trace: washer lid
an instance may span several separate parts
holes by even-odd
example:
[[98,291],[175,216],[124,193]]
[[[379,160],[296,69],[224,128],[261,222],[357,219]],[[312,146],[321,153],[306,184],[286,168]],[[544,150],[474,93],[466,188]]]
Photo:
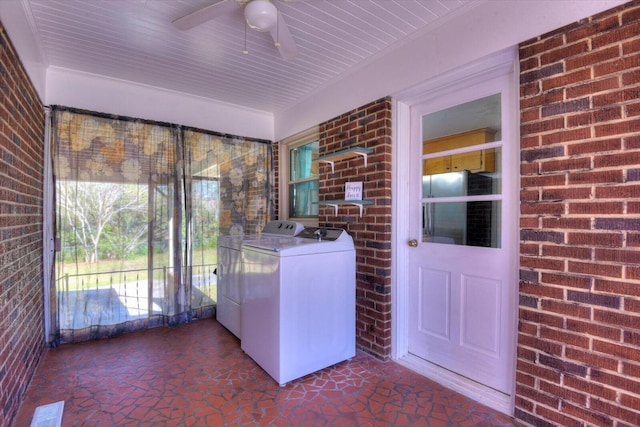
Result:
[[272,235],[279,236],[295,236],[304,230],[304,225],[300,223],[292,221],[272,221],[266,224],[261,234],[248,234],[220,235],[218,238],[218,246],[228,248],[240,250],[244,240],[255,240]]
[[257,234],[253,234],[251,235],[222,235],[218,236],[218,247],[230,248],[233,249],[240,250],[242,244],[244,240],[252,240],[257,239],[261,236]]
[[253,240],[245,240],[243,243],[243,250],[257,250],[269,252],[281,257],[286,256],[317,254],[331,252],[350,251],[354,251],[353,238],[343,230],[335,229],[340,232],[332,234],[333,240],[319,240],[315,234],[310,235],[313,237],[291,237],[263,236],[259,239]]

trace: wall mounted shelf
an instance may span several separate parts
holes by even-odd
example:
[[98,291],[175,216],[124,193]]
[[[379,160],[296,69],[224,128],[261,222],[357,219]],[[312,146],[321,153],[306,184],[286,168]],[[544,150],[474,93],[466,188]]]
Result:
[[363,158],[364,166],[367,167],[367,158],[368,154],[371,154],[374,150],[369,148],[359,147],[353,147],[336,152],[324,155],[313,160],[322,163],[326,163],[331,165],[332,173],[335,171],[334,166],[335,162],[352,158],[359,156]]
[[313,202],[314,204],[325,205],[329,206],[334,208],[334,215],[337,216],[338,210],[339,205],[348,205],[360,207],[359,208],[360,217],[362,217],[363,209],[364,205],[370,205],[374,202],[370,200],[325,200],[323,201]]

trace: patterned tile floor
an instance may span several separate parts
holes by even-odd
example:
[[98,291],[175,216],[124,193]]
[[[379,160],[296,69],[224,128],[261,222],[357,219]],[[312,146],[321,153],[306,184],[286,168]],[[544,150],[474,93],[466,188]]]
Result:
[[206,319],[174,328],[159,328],[109,339],[59,347],[47,350],[28,389],[14,426],[29,426],[36,406],[65,400],[62,426],[355,426],[513,426],[513,420],[437,384],[391,361],[381,361],[361,351],[354,358],[280,387],[240,349],[239,341],[214,320]]

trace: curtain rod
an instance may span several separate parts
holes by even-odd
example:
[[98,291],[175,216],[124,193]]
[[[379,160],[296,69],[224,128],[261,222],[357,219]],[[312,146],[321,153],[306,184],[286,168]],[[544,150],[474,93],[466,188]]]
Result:
[[89,115],[106,119],[118,120],[128,122],[136,122],[145,124],[161,126],[202,133],[229,139],[237,139],[252,142],[262,143],[272,145],[273,141],[263,139],[227,134],[219,132],[181,125],[171,123],[152,120],[99,112],[71,107],[55,105],[44,107],[52,109],[52,111],[66,111],[77,114]]

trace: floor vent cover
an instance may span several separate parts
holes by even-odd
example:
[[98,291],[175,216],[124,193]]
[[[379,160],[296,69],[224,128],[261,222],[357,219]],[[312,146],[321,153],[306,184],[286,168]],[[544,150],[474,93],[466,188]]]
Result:
[[64,400],[50,404],[44,405],[37,407],[34,413],[30,427],[60,427],[64,408]]

